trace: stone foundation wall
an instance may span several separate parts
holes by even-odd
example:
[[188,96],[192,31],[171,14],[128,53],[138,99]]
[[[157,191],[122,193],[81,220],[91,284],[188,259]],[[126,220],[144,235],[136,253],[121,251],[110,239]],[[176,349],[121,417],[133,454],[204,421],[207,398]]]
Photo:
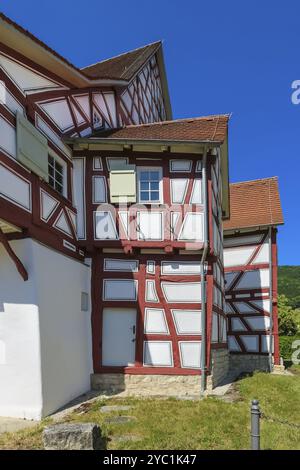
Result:
[[124,374],[114,374],[91,374],[91,383],[92,389],[101,391],[104,394],[112,394],[123,393],[129,396],[172,396],[176,397],[181,396],[200,396],[200,375],[146,375]]
[[[105,394],[117,394],[121,393],[130,396],[167,396],[182,397],[186,396],[195,397],[199,397],[201,389],[201,375],[144,375],[130,374],[108,373],[102,374],[91,374],[91,386],[93,390],[97,390]],[[209,390],[222,383],[228,374],[229,370],[229,353],[227,349],[212,349],[212,374],[207,377],[207,389]]]
[[251,354],[230,354],[230,360],[229,358],[230,368],[230,372],[237,376],[244,372],[253,372],[257,370],[268,372],[269,370],[269,358],[267,355]]
[[[121,393],[127,396],[142,396],[199,397],[201,389],[201,375],[142,375],[113,373],[91,374],[91,385],[92,389],[108,395]],[[241,355],[235,354],[230,354],[228,349],[212,349],[212,357],[211,374],[207,378],[206,388],[208,392],[217,386],[225,382],[226,377],[236,377],[244,372],[252,372],[256,370],[269,371],[269,367],[268,356],[256,354]]]
[[229,357],[230,355],[228,349],[212,349],[211,353],[212,357],[211,368],[211,374],[207,378],[207,387],[206,387],[208,391],[223,383],[229,372]]

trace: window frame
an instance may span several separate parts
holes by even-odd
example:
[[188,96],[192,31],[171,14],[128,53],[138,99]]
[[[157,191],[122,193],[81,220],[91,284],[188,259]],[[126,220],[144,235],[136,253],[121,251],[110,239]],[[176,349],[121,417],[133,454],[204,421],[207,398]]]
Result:
[[[50,148],[48,151],[48,169],[49,183],[48,181],[49,186],[61,196],[67,198],[67,166],[66,162],[53,151]],[[54,181],[55,184],[55,175],[54,178],[50,175],[49,170],[49,157],[53,158],[54,161],[62,167],[62,193],[50,184],[50,179],[51,177]]]
[[[138,166],[137,169],[137,199],[138,203],[143,204],[151,204],[158,205],[163,204],[164,199],[163,198],[163,169],[162,167],[150,166]],[[149,172],[154,171],[158,171],[159,173],[159,186],[158,190],[159,196],[159,200],[157,201],[153,201],[149,200],[145,201],[141,200],[141,192],[143,192],[141,189],[141,180],[140,176],[142,172],[147,171]],[[151,191],[152,190],[148,190],[149,194],[150,196]]]

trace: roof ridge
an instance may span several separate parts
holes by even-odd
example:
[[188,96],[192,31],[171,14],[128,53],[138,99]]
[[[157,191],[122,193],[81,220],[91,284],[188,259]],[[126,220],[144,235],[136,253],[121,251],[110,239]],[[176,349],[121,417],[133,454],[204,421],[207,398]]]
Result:
[[160,44],[163,42],[160,40],[158,40],[140,47],[124,52],[108,58],[106,59],[104,59],[80,68],[81,71],[87,68],[109,61],[125,55],[131,53],[138,51],[138,50],[146,48],[155,44]]
[[250,184],[252,183],[261,181],[262,182],[267,182],[271,180],[278,180],[278,176],[273,176],[271,177],[261,178],[250,180],[243,181],[239,182],[230,183],[230,186],[236,185],[240,185],[249,183]]
[[[139,56],[135,58],[133,62],[127,67],[129,68],[124,69],[123,73],[121,74],[121,78],[131,70],[138,61],[140,57],[147,57],[147,61],[149,61],[158,50],[161,45],[161,41],[153,43],[150,45],[153,46],[155,45],[156,47],[155,48],[149,56],[148,56],[145,54],[148,49],[150,46],[145,46],[144,49]],[[144,61],[143,66],[144,66],[146,58],[144,58]]]
[[187,122],[191,122],[201,120],[207,120],[218,119],[221,117],[225,117],[230,118],[230,114],[221,114],[217,115],[211,115],[201,116],[190,118],[192,117],[186,118],[181,118],[172,120],[158,121],[150,123],[141,124],[133,125],[133,124],[121,127],[120,129],[136,128],[145,127],[149,127],[155,125],[163,125],[175,123]]

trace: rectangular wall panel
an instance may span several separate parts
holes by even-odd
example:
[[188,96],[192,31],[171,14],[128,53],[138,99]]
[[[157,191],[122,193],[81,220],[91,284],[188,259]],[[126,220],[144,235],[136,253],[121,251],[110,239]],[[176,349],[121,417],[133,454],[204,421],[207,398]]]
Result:
[[203,242],[203,213],[187,213],[184,219],[178,238],[178,240],[182,241],[186,241]]
[[2,150],[6,153],[10,155],[11,157],[16,158],[16,131],[14,127],[10,124],[1,116],[0,117],[0,150]]
[[115,279],[103,279],[103,300],[122,301],[126,300],[129,301],[136,301],[137,297],[138,285],[138,281],[133,280]]
[[175,283],[162,282],[161,284],[163,292],[167,302],[172,303],[197,303],[201,302],[201,283],[190,283],[186,282],[186,283],[180,282],[182,283],[174,282]]
[[170,172],[191,172],[192,166],[192,162],[191,160],[175,159],[174,160],[170,160]]
[[9,201],[22,208],[28,211],[31,211],[31,186],[30,182],[22,178],[2,164],[0,164],[0,195]]
[[163,214],[160,212],[137,212],[138,227],[139,225],[138,238],[140,240],[156,240],[158,241],[163,240]]
[[164,275],[200,275],[200,261],[162,261],[161,264],[161,273]]
[[252,330],[259,330],[257,331],[263,330],[267,330],[270,326],[270,317],[264,316],[258,317],[254,316],[256,317],[244,317],[244,318]]
[[240,338],[242,341],[245,347],[247,352],[257,352],[259,351],[258,336],[254,335],[241,335]]
[[228,267],[245,265],[251,256],[254,252],[256,247],[251,246],[248,246],[244,247],[228,248],[224,249],[224,267]]
[[237,285],[237,289],[243,289],[264,288],[269,287],[270,281],[270,274],[269,269],[256,269],[258,270],[248,271],[244,272],[244,273],[241,279],[238,283]]
[[177,334],[186,335],[201,335],[201,310],[185,310],[173,309],[172,312],[173,319],[175,326]]
[[129,272],[137,272],[139,264],[138,260],[128,260],[112,259],[108,258],[104,260],[104,271]]
[[173,367],[172,343],[169,341],[144,341],[144,366],[165,367]]
[[98,204],[107,202],[107,197],[106,178],[103,176],[93,176],[93,203]]
[[111,213],[103,211],[95,211],[94,214],[94,221],[95,239],[102,240],[116,240],[119,238],[118,235],[115,222]]
[[169,331],[165,315],[164,309],[156,308],[145,308],[145,317],[144,330],[145,334],[169,334]]
[[179,344],[180,355],[181,363],[181,367],[186,368],[200,369],[201,359],[201,342],[190,342],[180,341]]

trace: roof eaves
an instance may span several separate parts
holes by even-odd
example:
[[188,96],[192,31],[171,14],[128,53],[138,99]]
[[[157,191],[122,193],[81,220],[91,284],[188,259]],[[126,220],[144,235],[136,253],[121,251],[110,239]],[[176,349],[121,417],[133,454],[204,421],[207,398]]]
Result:
[[191,145],[195,144],[212,144],[217,146],[222,145],[223,141],[216,140],[202,139],[198,140],[184,139],[175,140],[177,139],[151,139],[140,138],[142,139],[134,138],[114,138],[106,137],[101,138],[89,137],[91,138],[85,137],[74,137],[72,138],[65,138],[64,142],[71,144],[76,142],[81,143],[91,144],[100,143],[107,143],[105,142],[114,143],[128,143],[132,142],[132,143],[136,142],[141,143],[141,142],[146,143],[160,143],[165,144],[169,143],[176,144],[187,144]]
[[1,12],[0,13],[0,24],[3,23],[8,27],[12,28],[20,34],[24,35],[27,39],[31,41],[37,46],[43,49],[66,67],[72,70],[73,73],[78,76],[88,84],[115,85],[121,85],[123,86],[128,84],[128,80],[117,77],[97,77],[93,78],[84,73],[83,71],[57,52],[45,43],[30,32],[12,20]]
[[250,230],[248,229],[255,230],[253,229],[258,230],[262,228],[273,227],[279,226],[280,225],[284,225],[284,221],[279,221],[281,222],[275,222],[263,223],[250,225],[241,225],[229,227],[228,228],[224,227],[224,232],[229,232],[245,230]]

